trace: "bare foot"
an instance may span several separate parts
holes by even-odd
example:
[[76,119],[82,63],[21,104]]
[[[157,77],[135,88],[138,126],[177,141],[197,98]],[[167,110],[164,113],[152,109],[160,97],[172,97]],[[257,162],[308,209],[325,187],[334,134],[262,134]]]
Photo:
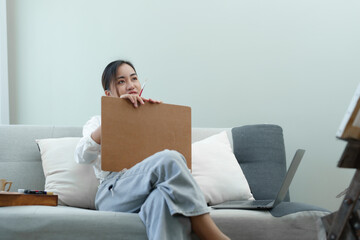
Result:
[[228,237],[223,233],[221,231],[216,225],[212,219],[209,214],[204,214],[197,216],[191,217],[192,228],[196,235],[202,240],[230,240],[230,238]]

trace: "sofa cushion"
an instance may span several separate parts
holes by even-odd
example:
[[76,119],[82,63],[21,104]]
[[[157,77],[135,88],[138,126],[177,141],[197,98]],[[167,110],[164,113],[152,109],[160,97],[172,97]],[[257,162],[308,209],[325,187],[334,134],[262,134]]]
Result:
[[[145,228],[138,214],[130,213],[112,212],[108,212],[84,209],[62,206],[53,207],[47,206],[16,206],[12,207],[0,207],[0,225],[1,239],[22,239],[25,235],[27,240],[58,239],[75,239],[79,240],[104,239],[129,239],[134,240],[147,239]],[[317,239],[317,227],[316,223],[319,218],[328,214],[320,211],[303,211],[281,217],[274,217],[267,211],[241,210],[212,210],[210,214],[217,226],[232,239],[250,239],[263,240],[267,239],[288,240]],[[198,239],[193,234],[192,239]]]
[[[275,199],[280,188],[286,173],[286,163],[284,142],[282,128],[276,125],[266,124],[260,124],[256,125],[249,125],[233,128],[232,132],[234,149],[234,153],[245,175],[250,187],[252,193],[255,199]],[[284,201],[289,201],[289,195],[287,195]]]
[[232,200],[252,200],[253,198],[247,181],[237,161],[233,152],[226,132],[224,131],[192,144],[192,174],[204,194],[206,201],[211,205],[222,203],[222,202]]
[[281,217],[286,215],[295,213],[299,212],[310,211],[317,211],[327,213],[325,212],[330,213],[328,210],[314,205],[304,204],[305,203],[289,202],[281,202],[281,203],[269,211],[273,217]]
[[74,154],[76,146],[80,139],[79,137],[67,137],[65,138],[53,138],[36,140],[40,150],[45,179],[45,190],[56,193],[58,196],[59,204],[76,207],[95,209],[94,201],[98,185],[98,181],[95,176],[92,166],[84,164],[77,164],[74,159]]

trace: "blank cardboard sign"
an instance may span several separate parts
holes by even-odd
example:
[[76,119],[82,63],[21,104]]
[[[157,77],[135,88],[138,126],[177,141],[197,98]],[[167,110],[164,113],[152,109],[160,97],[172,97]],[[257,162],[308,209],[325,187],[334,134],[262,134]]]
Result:
[[161,104],[146,103],[136,108],[133,105],[129,100],[119,98],[103,96],[101,100],[101,129],[102,133],[101,142],[101,168],[105,171],[120,171],[125,168],[130,168],[139,162],[156,153],[165,149],[175,150],[181,153],[187,159],[187,165],[191,170],[191,107],[175,105],[161,103]]

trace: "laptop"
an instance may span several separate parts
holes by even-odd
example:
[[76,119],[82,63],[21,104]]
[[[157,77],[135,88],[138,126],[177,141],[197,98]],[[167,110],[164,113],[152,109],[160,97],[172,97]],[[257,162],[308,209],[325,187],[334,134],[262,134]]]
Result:
[[273,200],[261,200],[227,201],[220,204],[210,206],[215,209],[262,209],[264,210],[273,208],[283,201],[289,189],[289,187],[302,158],[305,152],[306,151],[302,149],[298,149],[295,154],[283,182],[281,187],[275,199]]

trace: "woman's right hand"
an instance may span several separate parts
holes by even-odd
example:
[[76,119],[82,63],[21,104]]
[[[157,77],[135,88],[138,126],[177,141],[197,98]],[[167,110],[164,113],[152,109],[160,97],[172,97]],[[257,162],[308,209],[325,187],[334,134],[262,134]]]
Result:
[[162,103],[162,101],[150,99],[151,98],[147,99],[136,94],[124,94],[120,96],[120,98],[127,99],[129,99],[133,104],[136,109],[138,107],[138,103],[143,104],[145,104],[145,102],[154,103]]
[[137,94],[124,94],[120,96],[120,98],[127,99],[129,99],[133,104],[136,109],[138,107],[138,103],[143,104],[145,104],[144,99],[140,96]]

